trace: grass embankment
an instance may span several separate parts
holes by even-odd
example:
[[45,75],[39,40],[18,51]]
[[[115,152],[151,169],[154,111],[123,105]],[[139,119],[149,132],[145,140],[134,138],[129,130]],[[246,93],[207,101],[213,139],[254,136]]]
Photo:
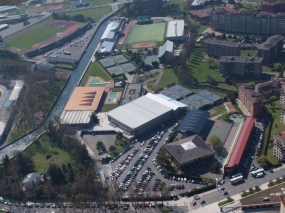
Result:
[[76,65],[66,64],[62,63],[58,63],[57,65],[56,63],[56,67],[63,68],[71,69],[75,69],[76,67]]
[[122,139],[123,140],[116,140],[115,145],[115,150],[109,154],[113,157],[114,157],[116,156],[126,148],[129,144],[128,142]]
[[109,3],[113,3],[113,0],[91,0],[90,3],[90,5],[96,5]]
[[229,197],[229,198],[226,199],[228,200],[223,201],[219,203],[218,202],[218,206],[222,206],[229,203],[234,201],[234,199],[233,199]]
[[204,31],[208,28],[210,28],[210,25],[201,25],[198,29],[197,33],[197,37],[200,37]]
[[112,79],[112,78],[104,69],[99,63],[100,62],[95,62],[91,63],[85,75],[81,84],[81,85],[85,85],[89,77],[91,76],[98,77],[96,76],[100,77],[106,81],[108,81]]
[[213,111],[217,111],[215,112],[209,116],[211,117],[211,118],[221,114],[226,114],[227,112],[227,111],[224,105],[220,105],[218,106],[214,106],[212,109]]
[[31,153],[32,158],[31,159],[35,167],[35,171],[40,172],[38,173],[44,174],[46,173],[48,169],[50,164],[55,164],[60,165],[65,164],[66,166],[69,162],[74,168],[76,165],[76,163],[68,152],[58,147],[53,143],[52,142],[49,137],[45,136],[42,136],[38,141],[40,142],[34,142],[30,147],[29,146],[25,152],[27,152]]
[[36,5],[26,5],[24,6],[18,7],[18,9],[13,11],[8,12],[9,16],[23,14],[25,14],[27,10],[35,6]]
[[104,104],[103,109],[102,107],[102,112],[106,112],[116,107],[117,106],[119,105],[117,104]]
[[110,12],[111,12],[112,8],[109,6],[105,7],[97,8],[87,10],[75,11],[66,13],[66,15],[70,16],[74,16],[75,15],[81,14],[85,17],[89,17],[93,19],[95,21],[97,21],[102,17]]
[[258,192],[262,190],[258,187],[258,188],[252,190],[241,194],[241,197],[246,197],[253,194]]
[[285,177],[282,177],[282,178],[275,180],[277,181],[273,181],[271,182],[270,180],[270,184],[269,182],[268,187],[271,187],[281,183],[285,182]]
[[[272,123],[273,122],[271,130],[269,130],[269,134],[270,134],[268,143],[272,142],[275,134],[284,131],[284,126],[280,123],[281,111],[281,105],[279,100],[275,100],[277,101],[274,101],[265,105],[271,115],[273,119]],[[266,156],[269,163],[273,165],[277,165],[279,163],[277,159],[273,155],[273,146],[270,144],[269,143]]]
[[117,87],[115,88],[111,88],[110,91],[115,92],[123,92],[124,91],[124,87]]
[[150,87],[150,89],[154,90],[158,90],[156,89],[162,88],[170,84],[174,83],[179,84],[178,78],[177,77],[172,69],[164,69],[163,73],[160,80],[157,85],[154,85]]
[[158,72],[155,72],[141,76],[139,76],[136,80],[137,83],[142,83],[150,79],[157,78],[155,77],[159,76],[160,73]]
[[37,28],[33,30],[32,30],[25,34],[10,41],[9,42],[10,45],[22,49],[28,49],[37,44],[51,37],[57,35],[55,34],[63,31],[67,29],[53,26],[41,26]]

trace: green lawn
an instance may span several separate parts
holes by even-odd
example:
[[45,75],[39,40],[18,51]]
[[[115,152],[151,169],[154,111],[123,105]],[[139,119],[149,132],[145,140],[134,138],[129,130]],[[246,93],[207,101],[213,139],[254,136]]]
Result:
[[[220,74],[219,72],[209,68],[209,64],[202,62],[202,60],[206,54],[205,48],[198,45],[196,45],[194,50],[190,57],[190,58],[187,62],[187,71],[194,77],[196,77],[199,82],[204,82],[206,77],[209,76],[210,76],[216,80],[217,81],[224,81],[224,78],[220,76]],[[215,61],[213,65],[211,66],[218,66],[218,61]]]
[[8,11],[9,16],[21,14],[25,14],[27,10],[35,6],[36,5],[28,5],[26,6],[22,6],[17,8],[19,9],[9,12]]
[[139,25],[135,24],[131,30],[131,31],[127,39],[126,43],[134,43],[148,41],[155,41],[162,42],[164,39],[165,30],[166,26],[166,22],[161,22],[163,23],[149,24],[143,25]]
[[159,82],[157,85],[150,87],[152,90],[156,90],[158,89],[166,86],[173,83],[179,84],[178,79],[173,70],[171,69],[164,69],[163,73]]
[[217,111],[209,116],[211,117],[211,118],[221,114],[223,114],[227,113],[227,111],[225,107],[223,106],[225,105],[218,105],[220,106],[215,106],[211,109],[215,111]]
[[241,8],[239,9],[242,11],[252,10],[256,9],[260,7],[260,5],[246,4],[242,4]]
[[106,112],[116,107],[118,104],[105,104],[102,109],[102,112]]
[[112,0],[91,0],[90,3],[90,5],[96,5],[108,3],[112,3],[114,1]]
[[30,48],[34,45],[39,43],[51,37],[56,35],[56,33],[66,30],[65,28],[61,28],[52,26],[42,26],[40,27],[39,27],[34,30],[32,30],[25,34],[21,36],[10,41],[9,42],[10,45],[22,49],[26,49]]
[[73,16],[78,14],[82,14],[85,17],[90,17],[95,21],[97,21],[106,14],[107,14],[112,11],[111,10],[112,8],[108,6],[106,7],[96,8],[87,10],[75,11],[66,13],[66,15]]
[[115,92],[123,92],[124,88],[125,87],[117,87],[115,88],[111,88],[110,91]]
[[270,140],[273,140],[274,135],[280,132],[284,131],[285,127],[280,123],[281,109],[281,105],[279,100],[272,102],[273,105],[270,104],[272,103],[266,104],[266,106],[271,114],[274,120],[272,127],[272,128],[270,136]]
[[141,83],[150,79],[157,78],[155,77],[159,76],[159,72],[154,72],[156,73],[152,73],[141,76],[139,76],[136,80],[137,83],[141,82]]
[[241,56],[248,56],[249,53],[249,56],[253,56],[258,52],[255,50],[241,50]]
[[95,76],[93,77],[97,76],[100,77],[106,81],[108,81],[112,79],[112,78],[104,69],[98,62],[92,62],[87,71],[81,84],[81,85],[85,85],[87,81],[90,76]]
[[208,28],[210,28],[210,25],[201,25],[198,30],[197,35],[199,38],[201,36],[202,32],[206,30]]
[[[34,164],[35,168],[35,171],[44,174],[46,173],[48,168],[50,164],[55,164],[59,165],[71,163],[73,167],[76,163],[73,159],[71,155],[67,152],[55,146],[47,136],[44,136],[39,139],[39,143],[35,142],[29,147],[28,147],[26,151],[32,153],[32,160]],[[50,158],[47,157],[49,154]]]
[[233,91],[237,91],[237,88],[231,85],[229,85],[225,83],[219,83],[218,86],[220,88]]
[[[285,63],[285,50],[281,50],[283,51],[274,59],[274,63],[281,63],[283,66]],[[263,71],[269,72],[273,71],[272,68],[269,67],[264,65],[263,67]]]
[[112,157],[116,156],[126,148],[129,144],[127,141],[123,140],[116,140],[115,145],[115,149],[114,151],[110,153]]

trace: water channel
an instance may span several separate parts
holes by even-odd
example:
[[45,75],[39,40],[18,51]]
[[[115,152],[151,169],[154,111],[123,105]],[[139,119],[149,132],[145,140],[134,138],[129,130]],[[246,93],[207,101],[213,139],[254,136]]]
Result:
[[[70,71],[70,78],[67,84],[63,90],[54,106],[51,111],[47,120],[47,122],[55,117],[59,117],[63,110],[67,102],[78,82],[85,69],[88,64],[90,59],[92,56],[108,23],[108,19],[106,19],[98,28],[93,37],[85,53],[82,57],[78,65],[75,70]],[[36,138],[40,134],[44,131],[44,128],[40,128],[20,139],[16,141],[10,145],[0,150],[0,161],[7,154],[11,158],[15,152],[22,150],[27,144]]]

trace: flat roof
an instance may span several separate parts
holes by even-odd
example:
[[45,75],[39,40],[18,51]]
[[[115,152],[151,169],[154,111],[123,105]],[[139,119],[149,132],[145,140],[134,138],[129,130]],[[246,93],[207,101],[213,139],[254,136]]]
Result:
[[168,52],[172,53],[173,51],[173,42],[172,42],[168,40],[167,40],[164,45],[159,47],[159,52],[158,57],[162,57],[166,52]]
[[178,131],[185,131],[192,132],[198,134],[201,132],[209,117],[210,117],[210,113],[206,111],[200,110],[192,110],[187,113],[187,114],[178,128]]
[[97,108],[99,104],[105,89],[104,87],[76,87],[73,92],[67,104],[66,105],[64,110],[68,111],[69,110],[97,110]]
[[154,119],[162,115],[171,111],[172,109],[169,107],[161,103],[156,100],[152,99],[147,96],[142,96],[131,102],[124,105],[118,107],[110,111],[109,110],[108,116],[110,116],[114,119],[133,129],[137,128]]
[[174,100],[170,98],[165,96],[166,97],[162,97],[165,95],[161,94],[158,94],[160,95],[156,94],[148,93],[146,96],[151,99],[155,101],[159,102],[165,105],[166,106],[167,106],[175,111],[176,110],[184,105],[184,107],[188,107],[185,104],[177,102],[178,101],[174,102],[176,100]]
[[184,20],[172,20],[174,21],[169,21],[168,23],[166,36],[167,38],[170,37],[179,37],[183,36],[184,30]]
[[21,80],[17,80],[13,90],[9,98],[9,100],[16,101],[18,98],[24,84],[24,81]]
[[245,84],[242,84],[238,86],[238,90],[239,88],[249,100],[252,103],[257,103],[261,102],[261,98],[259,93],[254,91],[250,86]]
[[228,163],[225,167],[232,167],[236,165],[239,165],[245,148],[251,132],[254,125],[255,120],[253,117],[249,116],[248,116],[245,121],[244,125],[242,129],[237,142],[235,146],[234,150]]
[[127,83],[125,86],[125,88],[123,94],[121,98],[120,105],[123,105],[133,101],[141,96],[142,96],[143,90],[143,85],[140,83]]
[[117,30],[120,24],[119,22],[110,22],[107,26],[101,38],[101,40],[108,39],[113,40],[115,36]]
[[221,62],[233,62],[250,63],[261,63],[263,59],[262,57],[251,57],[235,56],[221,56],[219,60]]
[[171,143],[164,146],[167,151],[172,155],[179,164],[184,164],[195,160],[196,159],[214,154],[214,151],[197,135],[193,135],[193,136],[182,139],[182,140]]
[[111,52],[113,48],[115,43],[112,41],[103,41],[103,42],[100,47],[98,51],[100,53],[106,53]]
[[89,124],[90,122],[91,117],[94,110],[76,110],[68,111],[64,110],[60,118],[61,124]]
[[274,35],[270,37],[266,40],[266,41],[261,44],[260,43],[257,47],[258,51],[259,49],[268,50],[273,46],[277,44],[277,42],[282,41],[284,38],[284,36],[278,35]]

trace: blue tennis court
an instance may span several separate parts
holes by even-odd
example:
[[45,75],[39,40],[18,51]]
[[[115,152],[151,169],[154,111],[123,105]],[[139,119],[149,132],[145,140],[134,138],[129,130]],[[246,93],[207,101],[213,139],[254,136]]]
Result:
[[188,98],[196,102],[202,106],[212,103],[210,101],[196,94],[194,94],[188,97]]
[[203,90],[196,93],[201,96],[202,96],[202,97],[207,99],[213,102],[217,101],[217,100],[221,99],[221,97],[206,90]]
[[185,100],[187,99],[183,99],[178,102],[180,102],[188,106],[186,107],[190,110],[194,110],[199,108],[200,107],[194,104],[189,101]]
[[170,98],[175,100],[180,98],[181,97],[177,95],[166,90],[163,90],[158,93],[166,96]]
[[184,88],[177,85],[175,85],[168,88],[168,89],[173,91],[177,94],[182,95],[180,96],[185,96],[189,95],[193,93],[192,91]]

